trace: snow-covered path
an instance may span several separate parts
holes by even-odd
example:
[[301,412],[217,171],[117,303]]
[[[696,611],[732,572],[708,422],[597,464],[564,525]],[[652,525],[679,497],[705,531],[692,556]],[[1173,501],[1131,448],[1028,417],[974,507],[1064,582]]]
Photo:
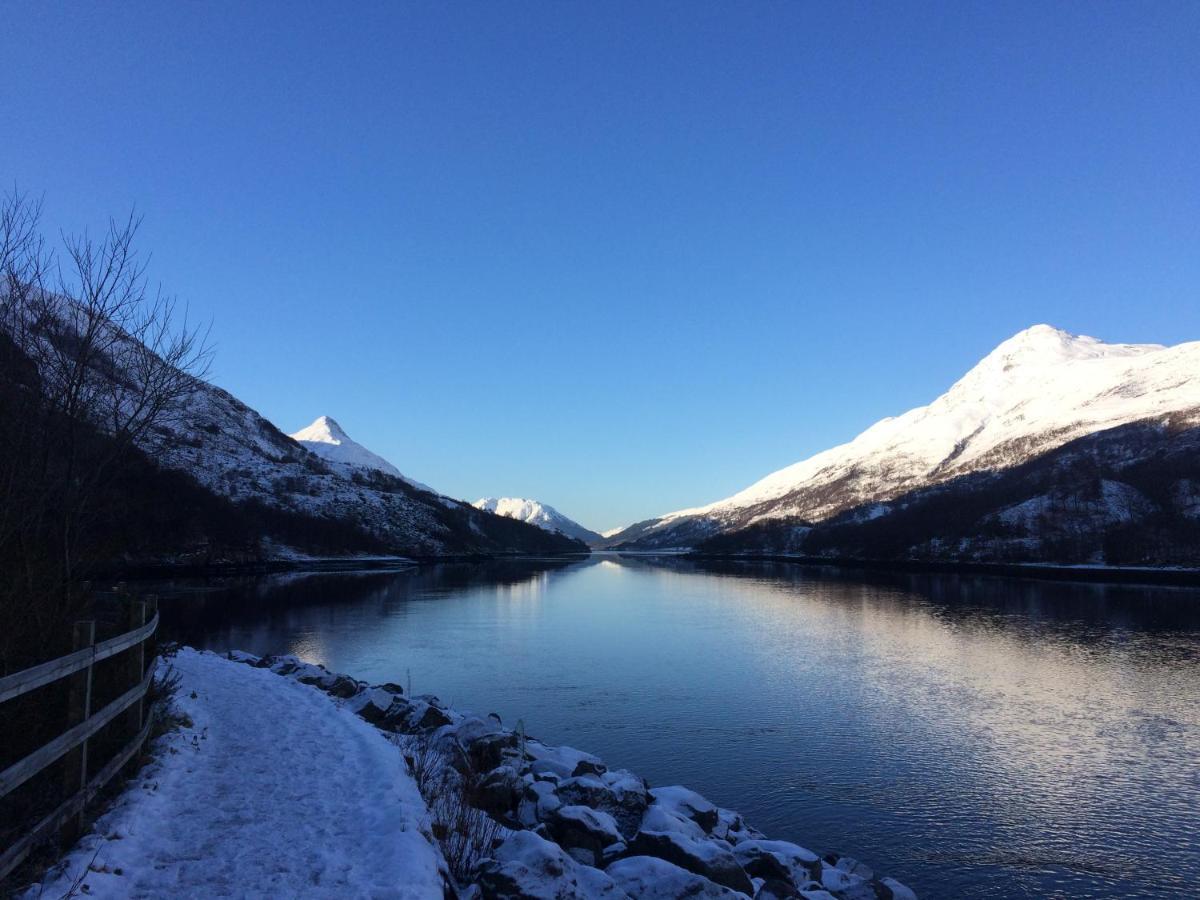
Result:
[[160,760],[145,770],[116,805],[66,859],[64,868],[51,871],[43,890],[36,885],[27,896],[61,897],[90,862],[85,897],[318,897],[441,898],[442,892],[438,853],[422,831],[427,811],[398,751],[382,734],[319,691],[266,671],[185,648],[172,662],[181,675],[180,706],[191,716],[195,727],[164,738]]

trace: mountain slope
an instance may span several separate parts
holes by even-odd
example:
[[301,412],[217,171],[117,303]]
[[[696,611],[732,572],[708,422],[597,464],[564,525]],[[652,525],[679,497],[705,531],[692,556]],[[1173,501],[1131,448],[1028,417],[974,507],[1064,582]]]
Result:
[[[576,541],[473,508],[470,504],[439,496],[393,473],[392,465],[344,437],[340,444],[312,441],[342,458],[325,459],[298,441],[281,433],[273,424],[225,391],[203,382],[156,438],[158,464],[185,472],[207,489],[240,505],[256,505],[319,522],[344,522],[371,537],[371,551],[420,556],[515,552],[575,552],[586,549]],[[361,464],[363,460],[377,460],[391,470]]]
[[340,470],[351,473],[355,470],[373,470],[402,479],[419,490],[433,492],[431,488],[405,476],[391,463],[351,439],[332,417],[322,415],[307,427],[288,436]]
[[702,541],[696,549],[710,553],[782,553],[829,558],[1128,566],[1200,566],[1200,426],[1139,422],[1085,436],[1010,469],[977,472],[911,492],[884,504],[872,504],[870,516],[853,509],[819,523],[772,519]]
[[1200,416],[1200,341],[1176,346],[1109,344],[1041,325],[1023,331],[1000,345],[932,404],[877,423],[852,441],[778,471],[725,500],[639,523],[608,540],[610,545],[640,548],[689,547],[714,536],[756,526],[768,527],[772,521],[819,523],[852,510],[861,521],[886,513],[889,500],[974,473],[1010,469],[1082,437],[1135,422],[1194,423]]
[[472,504],[476,508],[531,524],[550,532],[556,532],[591,544],[602,542],[600,535],[580,525],[548,505],[532,500],[521,498],[483,498]]

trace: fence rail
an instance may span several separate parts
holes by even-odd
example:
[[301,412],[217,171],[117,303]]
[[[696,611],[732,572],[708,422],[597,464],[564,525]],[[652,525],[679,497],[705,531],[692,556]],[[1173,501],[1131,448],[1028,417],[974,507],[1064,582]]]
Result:
[[[131,604],[131,630],[96,644],[94,622],[76,623],[76,651],[0,679],[0,704],[62,679],[72,678],[67,726],[62,733],[0,773],[0,800],[66,756],[67,795],[59,806],[30,828],[0,854],[0,879],[4,878],[24,860],[39,841],[56,830],[69,825],[73,817],[81,817],[86,806],[141,748],[149,733],[152,719],[143,702],[153,680],[154,666],[146,664],[145,642],[156,633],[159,621],[155,597],[146,602],[138,601]],[[94,664],[123,652],[129,652],[129,689],[94,713],[91,708]],[[136,733],[101,769],[88,777],[88,740],[126,711],[133,717],[131,727]]]
[[[0,703],[9,700],[70,675],[142,642],[156,631],[159,619],[157,612],[153,619],[137,629],[7,676],[0,677]],[[0,789],[0,795],[6,792]]]

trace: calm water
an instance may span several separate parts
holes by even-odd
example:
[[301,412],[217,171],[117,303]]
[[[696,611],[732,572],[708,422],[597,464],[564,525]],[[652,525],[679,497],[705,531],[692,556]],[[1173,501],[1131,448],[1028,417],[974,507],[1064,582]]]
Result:
[[407,573],[293,575],[235,581],[175,583],[163,603],[168,629],[179,638],[210,648],[289,653],[373,681],[410,679],[415,693],[434,692],[457,707],[524,721],[531,735],[587,749],[658,784],[681,782],[742,813],[769,836],[854,855],[908,883],[924,897],[1200,897],[1200,591],[1059,583],[984,577],[858,575],[772,564],[702,565],[679,560],[598,555],[584,561],[440,566]]

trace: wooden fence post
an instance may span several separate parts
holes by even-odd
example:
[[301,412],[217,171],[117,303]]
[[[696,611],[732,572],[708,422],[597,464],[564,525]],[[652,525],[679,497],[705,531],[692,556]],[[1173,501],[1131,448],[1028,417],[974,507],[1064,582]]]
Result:
[[[91,714],[93,666],[90,662],[87,667],[70,676],[67,716],[67,728],[72,727],[86,721]],[[88,741],[84,740],[79,747],[66,754],[64,761],[64,794],[67,799],[87,786],[88,751]],[[78,621],[74,628],[74,644],[76,650],[95,646],[95,621]],[[82,809],[78,819],[80,828],[85,820]]]
[[[144,640],[128,650],[127,670],[128,674],[127,681],[128,688],[140,683],[145,673]],[[129,600],[129,630],[133,631],[144,625],[147,620],[147,603],[139,600]],[[137,734],[143,725],[144,701],[140,700],[129,709],[127,731],[130,735]]]

